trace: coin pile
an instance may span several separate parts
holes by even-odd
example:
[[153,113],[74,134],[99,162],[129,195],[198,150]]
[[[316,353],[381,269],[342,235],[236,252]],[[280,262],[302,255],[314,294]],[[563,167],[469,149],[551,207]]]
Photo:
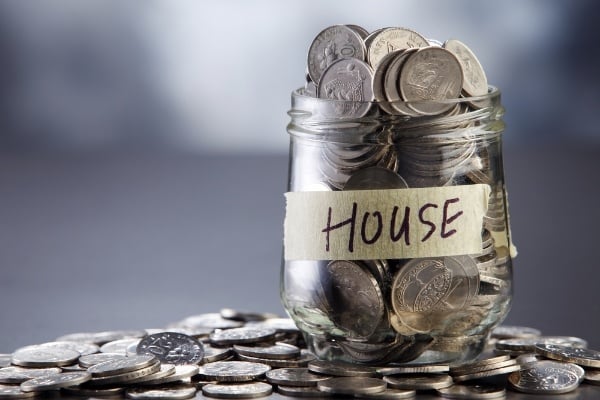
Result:
[[[457,107],[458,102],[446,101],[466,97],[484,96],[488,93],[487,77],[475,54],[461,41],[451,39],[441,44],[434,40],[429,40],[413,30],[397,27],[379,29],[371,33],[356,25],[334,25],[323,30],[315,37],[308,51],[306,81],[304,94],[315,97],[346,101],[336,105],[333,110],[337,115],[358,117],[370,111],[372,102],[378,103],[382,112],[393,115],[419,116],[424,115],[438,115],[449,111],[460,112],[461,106]],[[477,108],[481,105],[471,101],[470,107]]]
[[510,348],[513,354],[485,355],[467,364],[458,365],[436,364],[399,364],[369,365],[320,360],[307,351],[299,331],[291,320],[268,314],[239,312],[225,308],[221,313],[195,315],[158,330],[100,332],[65,335],[55,341],[21,348],[12,353],[0,355],[0,398],[28,398],[44,393],[62,393],[66,395],[138,399],[182,399],[195,397],[197,393],[216,398],[253,398],[267,396],[274,392],[293,397],[325,397],[343,395],[366,399],[411,399],[421,392],[435,391],[440,397],[456,399],[493,399],[506,397],[506,388],[528,393],[555,394],[571,392],[582,382],[600,384],[600,352],[588,349],[584,340],[571,337],[541,336],[540,331],[524,327],[499,326],[487,343],[500,354]]

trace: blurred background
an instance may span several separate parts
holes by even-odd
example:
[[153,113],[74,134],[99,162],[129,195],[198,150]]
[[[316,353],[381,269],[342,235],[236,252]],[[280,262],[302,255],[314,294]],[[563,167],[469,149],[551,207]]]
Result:
[[599,2],[580,0],[511,0],[500,2],[448,1],[316,1],[163,1],[63,0],[31,1],[0,1],[0,322],[0,353],[75,331],[158,327],[187,315],[230,307],[282,313],[278,291],[288,143],[285,130],[291,90],[303,85],[307,50],[314,36],[326,26],[341,23],[359,24],[370,31],[385,26],[406,26],[434,39],[458,38],[470,46],[484,66],[490,83],[502,89],[506,113],[505,152],[506,181],[510,194],[514,239],[521,253],[515,264],[515,302],[507,323],[535,326],[550,334],[579,335],[600,348],[600,322],[594,305],[600,266],[597,259],[600,135],[596,120],[600,102]]

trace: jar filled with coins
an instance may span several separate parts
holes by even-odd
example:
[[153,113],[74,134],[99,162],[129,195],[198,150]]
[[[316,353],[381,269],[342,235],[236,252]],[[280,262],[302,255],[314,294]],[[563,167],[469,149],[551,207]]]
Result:
[[512,294],[512,257],[516,254],[511,242],[502,159],[503,109],[498,88],[488,85],[483,68],[472,51],[460,40],[437,42],[406,28],[383,28],[370,33],[355,25],[335,25],[320,32],[309,47],[305,86],[293,92],[288,131],[290,137],[289,174],[284,233],[284,257],[281,276],[281,297],[285,308],[303,333],[309,349],[321,359],[373,364],[398,363],[455,363],[471,360],[481,353],[492,328],[498,325],[509,311]]

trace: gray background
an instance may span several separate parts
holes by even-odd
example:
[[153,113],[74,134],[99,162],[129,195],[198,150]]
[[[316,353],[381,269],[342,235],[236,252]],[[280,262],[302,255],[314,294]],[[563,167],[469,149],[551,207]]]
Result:
[[599,100],[597,28],[598,4],[590,1],[529,1],[479,2],[405,1],[281,2],[277,1],[139,2],[53,0],[44,2],[0,2],[0,264],[0,353],[75,331],[160,327],[186,316],[227,307],[282,313],[278,290],[287,167],[286,113],[290,90],[303,84],[306,49],[319,30],[334,23],[357,23],[370,30],[385,26],[408,26],[440,41],[454,36],[468,43],[483,62],[490,82],[501,88],[506,109],[505,164],[514,239],[520,253],[515,262],[515,298],[507,323],[534,326],[549,334],[578,335],[600,349],[600,323],[596,305],[598,274],[597,262],[600,135],[596,121]]

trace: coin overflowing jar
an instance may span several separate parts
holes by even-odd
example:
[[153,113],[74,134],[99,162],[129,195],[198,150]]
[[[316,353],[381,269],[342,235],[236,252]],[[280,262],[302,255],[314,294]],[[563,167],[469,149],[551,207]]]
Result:
[[308,49],[306,85],[292,93],[292,107],[289,113],[290,156],[281,287],[283,305],[303,333],[310,350],[321,359],[357,363],[377,364],[393,362],[448,363],[472,360],[482,352],[487,336],[507,315],[512,298],[512,257],[516,254],[511,242],[502,159],[503,110],[498,89],[489,85],[482,66],[467,45],[454,39],[441,43],[404,28],[383,28],[370,33],[355,25],[335,25],[320,32]]

